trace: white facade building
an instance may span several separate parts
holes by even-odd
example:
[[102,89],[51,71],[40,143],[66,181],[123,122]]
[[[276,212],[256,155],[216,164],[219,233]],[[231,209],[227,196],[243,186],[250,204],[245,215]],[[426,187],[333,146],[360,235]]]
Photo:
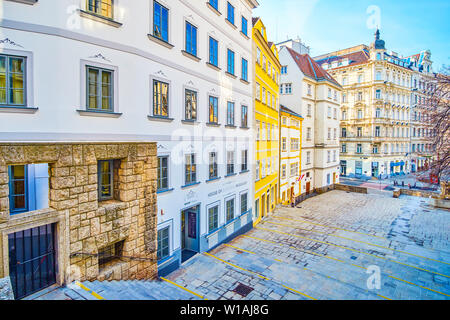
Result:
[[283,67],[281,76],[280,103],[286,106],[303,117],[302,134],[301,173],[305,175],[302,180],[301,194],[309,194],[315,190],[322,191],[339,182],[339,139],[338,135],[340,106],[340,96],[341,86],[307,54],[301,54],[292,49],[296,45],[287,45],[285,41],[279,46],[280,61]]
[[253,112],[252,85],[253,78],[251,28],[252,9],[259,4],[254,0],[241,0],[219,1],[216,10],[214,1],[166,0],[148,1],[114,0],[111,7],[88,7],[97,1],[63,0],[16,1],[8,0],[0,3],[3,18],[0,22],[0,57],[19,57],[23,63],[24,89],[24,100],[0,104],[0,141],[14,142],[65,141],[157,141],[159,162],[158,177],[158,226],[160,269],[163,274],[177,267],[181,261],[183,248],[188,254],[210,249],[222,241],[252,226],[252,177],[250,172],[253,150],[251,125]]

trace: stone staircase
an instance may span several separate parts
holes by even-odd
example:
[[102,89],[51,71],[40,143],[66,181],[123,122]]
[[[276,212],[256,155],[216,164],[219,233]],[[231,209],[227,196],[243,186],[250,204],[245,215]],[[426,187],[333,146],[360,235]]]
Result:
[[[116,281],[105,281],[101,282],[96,280],[92,282],[87,281],[80,283],[85,287],[107,300],[198,300],[200,298],[176,286],[164,281],[148,281],[138,280]],[[98,300],[100,299],[90,292],[75,284],[74,284],[64,289],[64,294],[74,300]]]

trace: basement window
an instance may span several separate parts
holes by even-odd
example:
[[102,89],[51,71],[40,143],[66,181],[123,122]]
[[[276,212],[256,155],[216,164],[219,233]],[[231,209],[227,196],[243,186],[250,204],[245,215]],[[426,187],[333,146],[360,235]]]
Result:
[[98,253],[98,258],[99,270],[103,269],[111,263],[120,261],[121,257],[122,257],[123,251],[124,240],[122,240],[111,245],[101,248]]

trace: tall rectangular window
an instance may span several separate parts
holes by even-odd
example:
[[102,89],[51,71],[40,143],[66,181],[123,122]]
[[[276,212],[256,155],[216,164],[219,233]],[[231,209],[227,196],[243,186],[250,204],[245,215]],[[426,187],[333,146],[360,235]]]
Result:
[[112,19],[113,17],[113,0],[88,0],[87,3],[87,11]]
[[241,171],[243,172],[248,170],[248,150],[242,150],[242,156]]
[[99,200],[109,200],[113,198],[113,160],[98,161],[98,182]]
[[168,110],[169,105],[168,104],[169,84],[167,83],[156,80],[154,80],[153,83],[153,116],[168,117],[169,115],[169,108]]
[[245,194],[241,194],[240,198],[241,198],[240,200],[241,212],[239,213],[244,214],[246,211],[247,213],[248,208],[247,199],[248,201],[247,193],[243,193]]
[[218,213],[219,207],[217,206],[215,206],[208,209],[208,232],[212,232],[214,230],[218,228]]
[[154,1],[154,5],[153,26],[153,35],[158,38],[162,40],[167,42],[169,41],[168,36],[168,20],[169,10],[165,7],[158,3],[159,2]]
[[234,25],[235,24],[234,21],[234,6],[232,6],[228,1],[227,6],[227,20]]
[[212,123],[217,124],[218,122],[218,98],[216,97],[210,96],[209,99],[209,123]]
[[209,0],[209,4],[215,9],[218,10],[218,0]]
[[260,161],[258,160],[257,159],[255,167],[255,172],[256,180],[257,182],[260,178]]
[[244,105],[242,105],[241,108],[241,127],[245,128],[248,127],[248,107]]
[[218,41],[211,37],[209,37],[209,63],[217,67],[218,65]]
[[28,211],[28,205],[27,182],[27,166],[23,165],[15,165],[9,167],[9,185],[10,187],[9,191],[10,213],[13,214]]
[[186,46],[185,51],[195,56],[197,56],[197,28],[188,22],[186,22]]
[[242,78],[244,81],[248,81],[248,61],[246,59],[242,58]]
[[244,35],[248,36],[248,22],[246,18],[242,16],[242,21],[241,30]]
[[231,199],[226,201],[226,221],[228,222],[234,219],[234,201],[236,200],[232,199]]
[[227,72],[233,75],[235,74],[235,54],[232,50],[228,49],[227,52]]
[[195,154],[189,154],[185,155],[185,183],[186,185],[191,184],[196,182],[196,167]]
[[113,100],[113,71],[94,67],[87,66],[87,109],[93,110],[104,111],[114,111]]
[[157,259],[160,260],[165,258],[169,256],[169,227],[166,227],[158,231],[157,238],[158,238]]
[[362,145],[361,144],[357,144],[357,148],[356,153],[362,153]]
[[218,177],[218,165],[217,152],[210,152],[209,155],[209,179],[213,179]]
[[158,157],[157,180],[157,190],[163,190],[168,189],[168,157],[166,156],[161,156],[163,157]]
[[12,105],[16,106],[20,105],[22,106],[26,104],[25,85],[26,78],[25,71],[26,59],[22,57],[12,56],[0,55],[0,105]]
[[232,102],[227,102],[227,125],[232,126],[234,126],[234,117],[235,109],[234,111],[235,104]]
[[196,120],[197,118],[197,92],[190,90],[186,89],[185,92],[185,119],[188,120]]
[[227,175],[231,175],[234,174],[234,151],[227,151]]

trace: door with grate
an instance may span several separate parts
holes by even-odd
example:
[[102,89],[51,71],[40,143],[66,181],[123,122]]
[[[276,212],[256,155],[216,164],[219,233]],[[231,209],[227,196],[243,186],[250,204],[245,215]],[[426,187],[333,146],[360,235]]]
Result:
[[8,235],[9,255],[9,271],[15,299],[20,299],[45,288],[56,282],[56,274],[55,239],[55,224],[50,224],[13,233]]

